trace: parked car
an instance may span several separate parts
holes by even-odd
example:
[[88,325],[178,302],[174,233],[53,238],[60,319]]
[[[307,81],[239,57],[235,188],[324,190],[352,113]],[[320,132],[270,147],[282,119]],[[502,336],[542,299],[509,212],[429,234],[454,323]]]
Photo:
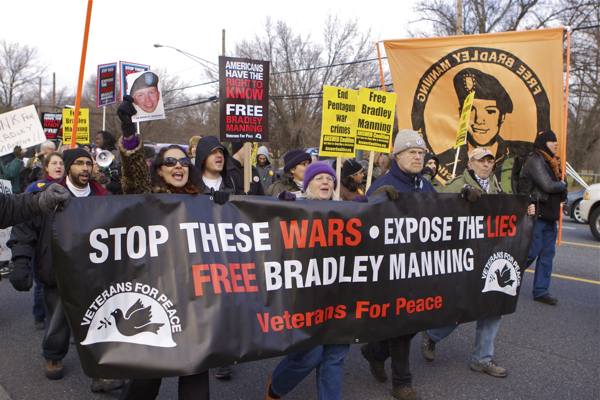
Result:
[[563,211],[564,215],[573,219],[578,223],[585,223],[581,217],[580,210],[580,203],[584,196],[585,191],[585,190],[574,191],[569,193],[567,202],[563,206]]
[[595,184],[588,187],[584,194],[583,200],[579,204],[580,214],[584,222],[589,222],[591,232],[598,241],[600,241],[600,184]]

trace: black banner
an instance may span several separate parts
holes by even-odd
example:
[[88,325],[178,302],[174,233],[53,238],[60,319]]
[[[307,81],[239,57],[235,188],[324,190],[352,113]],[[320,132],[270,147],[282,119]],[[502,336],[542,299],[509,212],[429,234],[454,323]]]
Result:
[[325,344],[365,342],[515,312],[522,274],[531,240],[532,222],[525,215],[528,199],[524,196],[484,196],[473,204],[454,194],[403,194],[393,203],[383,196],[370,203],[297,200],[290,202],[255,196],[234,196],[225,206],[216,205],[206,196],[156,194],[74,199],[66,211],[55,215],[52,238],[53,260],[64,306],[86,375],[97,378],[145,378],[187,375],[213,367],[273,357]]
[[221,56],[219,60],[220,110],[220,142],[268,142],[268,115],[269,93],[269,62],[240,58],[225,57]]

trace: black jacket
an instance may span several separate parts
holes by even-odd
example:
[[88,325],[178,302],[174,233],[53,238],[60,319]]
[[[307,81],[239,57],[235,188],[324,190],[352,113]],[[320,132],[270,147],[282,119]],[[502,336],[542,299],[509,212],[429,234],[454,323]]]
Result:
[[519,178],[519,194],[529,195],[532,202],[536,203],[536,210],[538,217],[552,221],[558,220],[560,215],[560,202],[566,200],[567,191],[566,186],[555,174],[550,164],[538,150],[532,152],[525,162]]
[[[30,260],[34,258],[34,267],[36,275],[39,281],[48,286],[56,287],[57,284],[53,268],[51,246],[52,224],[54,211],[37,217],[31,221],[14,226],[11,232],[11,236],[7,244],[12,253],[12,261],[20,257],[24,257]],[[101,195],[106,197],[107,193],[99,184],[94,182],[90,195],[91,196]],[[51,185],[44,185],[37,194],[44,191]],[[64,186],[65,178],[59,184]]]
[[0,217],[0,229],[4,229],[14,225],[20,224],[31,220],[37,216],[43,215],[38,203],[39,193],[26,193],[18,195],[14,194],[6,194],[0,193],[0,208],[1,212]]
[[[196,150],[196,167],[202,172],[204,160],[209,156],[211,152],[217,148],[221,148],[223,150],[224,160],[224,166],[221,172],[222,182],[219,191],[225,191],[234,194],[244,194],[243,181],[241,182],[234,176],[229,175],[227,169],[228,161],[230,157],[228,152],[224,146],[219,141],[215,136],[206,136],[198,142]],[[202,192],[204,194],[211,194],[211,189],[207,187],[203,183]]]
[[[238,178],[235,180],[242,182],[244,181],[244,168],[239,161],[234,158],[235,157],[230,157],[227,163],[227,170],[229,176],[235,176]],[[265,195],[263,187],[261,183],[258,171],[256,167],[252,166],[252,179],[250,183],[250,189],[248,193],[250,195],[259,195],[263,196]]]

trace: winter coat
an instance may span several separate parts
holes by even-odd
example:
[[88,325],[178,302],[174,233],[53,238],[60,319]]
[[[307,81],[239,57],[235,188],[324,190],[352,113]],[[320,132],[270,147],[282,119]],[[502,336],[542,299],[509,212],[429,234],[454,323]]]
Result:
[[6,194],[0,193],[0,208],[1,212],[0,217],[0,229],[4,229],[12,226],[26,222],[33,219],[37,216],[43,215],[38,203],[39,195],[32,193],[27,193],[19,195],[11,194]]
[[[227,167],[228,175],[237,177],[237,181],[244,182],[244,168],[239,161],[232,157],[230,157],[227,163]],[[258,171],[256,167],[252,166],[252,179],[250,183],[250,188],[248,194],[253,195],[260,195],[264,197],[265,193],[261,184]]]
[[463,187],[468,184],[469,185],[481,192],[481,194],[497,194],[501,193],[495,175],[490,174],[489,181],[489,192],[486,193],[483,188],[479,185],[477,181],[472,175],[472,170],[465,169],[463,174],[448,181],[445,186],[441,187],[438,191],[440,193],[460,193]]
[[363,194],[362,190],[358,189],[358,190],[353,192],[351,191],[342,184],[340,182],[340,199],[343,201],[350,201],[356,197]]
[[2,166],[0,170],[0,179],[11,181],[12,191],[15,195],[16,194],[20,193],[21,175],[21,168],[23,165],[23,161],[15,157],[11,162],[7,164]]
[[396,162],[393,162],[389,172],[376,180],[371,186],[367,192],[369,196],[378,188],[385,185],[390,185],[397,189],[401,193],[413,193],[417,192],[424,193],[437,193],[430,182],[425,179],[419,174],[410,174],[402,171]]
[[539,217],[551,221],[558,220],[560,215],[560,205],[561,201],[565,201],[567,197],[567,191],[566,186],[555,174],[550,164],[538,150],[531,153],[524,163],[519,180],[519,194],[529,195],[532,202],[536,203],[536,210]]
[[258,147],[257,156],[263,155],[267,157],[267,161],[264,167],[259,164],[258,161],[256,166],[261,184],[262,184],[264,193],[267,193],[270,186],[274,183],[275,179],[275,170],[273,166],[270,162],[268,149],[264,146]]
[[282,179],[272,184],[269,188],[267,192],[267,196],[276,197],[283,191],[287,191],[295,193],[301,192],[303,190],[292,180],[285,179],[286,175],[283,175]]
[[[34,263],[33,263],[36,275],[39,281],[48,286],[55,287],[57,286],[53,268],[51,248],[52,226],[52,222],[54,215],[54,211],[37,217],[31,221],[13,227],[10,238],[7,244],[11,249],[13,260],[19,257],[27,257],[30,261],[33,257]],[[91,191],[89,196],[106,196],[108,193],[101,185],[94,181],[90,180]],[[58,183],[65,188],[67,176]],[[46,185],[40,188],[39,192],[45,191],[50,185]]]

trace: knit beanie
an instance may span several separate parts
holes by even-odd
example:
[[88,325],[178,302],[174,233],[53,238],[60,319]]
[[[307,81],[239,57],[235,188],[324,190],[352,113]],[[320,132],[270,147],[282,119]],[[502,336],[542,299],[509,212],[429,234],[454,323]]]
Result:
[[362,165],[355,160],[349,159],[348,159],[344,162],[341,173],[342,178],[344,178],[355,175],[356,174],[362,170]]
[[304,175],[303,188],[303,192],[306,192],[306,188],[307,188],[311,180],[317,175],[324,173],[331,175],[334,179],[334,191],[337,187],[337,178],[335,172],[332,167],[328,164],[324,162],[314,162],[309,165],[306,169]]
[[88,152],[82,148],[77,148],[73,149],[67,150],[63,152],[63,158],[65,170],[65,175],[68,174],[70,167],[76,159],[83,157],[87,158],[93,162],[92,158],[89,152]]
[[236,154],[239,150],[243,148],[244,144],[244,142],[233,142],[232,145],[232,150],[231,154],[232,156]]
[[426,146],[424,141],[418,133],[412,130],[404,129],[399,131],[395,139],[393,150],[393,155],[397,154],[403,151],[413,148],[419,148],[426,151]]
[[284,155],[284,172],[289,172],[291,168],[292,168],[304,161],[311,161],[312,159],[310,155],[304,151],[299,149],[291,150]]
[[555,134],[552,130],[548,130],[541,133],[537,136],[534,142],[533,147],[544,151],[550,156],[555,154],[547,147],[547,142],[556,142],[557,138]]

